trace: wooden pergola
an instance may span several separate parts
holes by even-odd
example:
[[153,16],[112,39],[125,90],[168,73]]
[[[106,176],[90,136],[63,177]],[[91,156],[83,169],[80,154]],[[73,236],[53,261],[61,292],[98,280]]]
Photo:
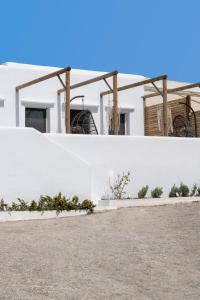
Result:
[[[71,90],[85,86],[99,81],[104,80],[104,81],[108,87],[112,90],[113,96],[114,116],[114,134],[118,135],[118,94],[117,81],[117,77],[118,71],[113,71],[90,79],[77,83],[68,87],[69,90]],[[70,100],[69,98],[67,102],[67,97],[66,99],[66,103],[65,107],[66,113],[66,132],[69,133],[70,133]],[[112,77],[113,79],[113,87],[112,89],[106,79]],[[59,95],[64,92],[65,92],[66,88],[65,85],[63,88],[57,91],[58,95]]]
[[[185,97],[182,97],[176,100],[183,100],[181,101],[185,100],[186,101],[185,106],[186,104],[186,111],[187,117],[189,114],[189,110],[191,109],[193,113],[194,117],[195,127],[195,133],[197,137],[197,123],[195,113],[191,106],[191,105],[192,98],[191,100],[192,93],[191,95],[189,91],[187,93],[187,90],[197,87],[199,87],[200,89],[200,82],[196,82],[198,83],[194,83],[181,86],[175,88],[167,89],[166,92],[168,94],[176,94],[179,92],[185,91],[186,95]],[[163,93],[163,90],[156,88],[157,92],[148,94],[143,97],[144,99],[145,100],[149,98],[150,98],[158,96]],[[183,104],[182,102],[181,104]]]
[[[168,116],[167,97],[167,75],[162,75],[160,76],[148,79],[134,83],[122,86],[117,88],[117,90],[118,92],[134,88],[148,84],[150,84],[150,82],[162,97],[163,99],[163,110],[164,130],[164,135],[167,136],[168,134]],[[162,80],[163,87],[163,91],[161,92],[155,84],[155,82],[160,81]],[[103,92],[100,95],[101,99],[106,95],[113,93],[114,96],[114,90],[108,90]],[[118,118],[118,106],[116,109],[114,105],[114,110],[113,114],[114,116],[114,120]],[[114,122],[114,130],[115,134],[118,134],[118,122],[116,125]]]
[[[77,88],[103,80],[107,86],[108,86],[109,90],[101,92],[100,95],[101,100],[103,100],[103,97],[110,94],[113,94],[113,124],[114,134],[118,135],[119,126],[118,121],[118,92],[134,88],[148,84],[152,84],[154,88],[157,92],[148,94],[143,96],[144,101],[148,98],[158,96],[162,96],[163,102],[163,135],[166,136],[168,135],[168,112],[167,95],[187,90],[196,87],[200,87],[200,82],[189,84],[171,89],[167,89],[167,75],[163,75],[156,77],[144,80],[130,84],[118,87],[117,79],[118,71],[113,71],[90,79],[71,85],[70,84],[70,75],[71,67],[67,67],[54,72],[40,77],[17,86],[15,87],[16,93],[16,98],[19,102],[19,91],[23,89],[52,78],[57,77],[64,88],[58,90],[57,93],[59,95],[64,92],[65,94],[65,123],[66,133],[70,133],[70,91]],[[154,84],[158,81],[162,81],[162,89],[160,89]],[[112,88],[109,84],[106,79],[112,77]],[[65,73],[65,83],[60,76],[60,75]]]

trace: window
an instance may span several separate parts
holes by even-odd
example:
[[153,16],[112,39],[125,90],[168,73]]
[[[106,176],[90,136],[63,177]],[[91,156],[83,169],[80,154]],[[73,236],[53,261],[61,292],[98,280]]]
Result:
[[[118,134],[121,135],[126,135],[126,114],[124,113],[120,113],[118,117],[119,117],[119,129]],[[113,126],[114,126],[113,122],[113,118],[111,118],[110,126],[109,131],[109,135],[113,135],[114,133],[114,131]]]
[[27,108],[26,106],[25,111],[25,125],[26,127],[30,127],[34,128],[39,131],[43,133],[45,133],[47,130],[47,121],[46,116],[47,114],[46,109],[31,108]]

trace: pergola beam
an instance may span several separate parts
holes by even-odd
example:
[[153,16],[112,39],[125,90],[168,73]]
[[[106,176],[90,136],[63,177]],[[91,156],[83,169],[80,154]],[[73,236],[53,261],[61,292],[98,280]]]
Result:
[[[148,84],[154,82],[159,81],[165,79],[167,79],[167,75],[162,75],[160,76],[148,79],[141,81],[131,84],[119,87],[118,90],[118,92],[133,88]],[[103,97],[104,96],[112,93],[113,92],[109,90],[104,92],[103,91],[100,95]]]
[[[79,88],[83,86],[97,82],[102,80],[113,76],[118,74],[118,71],[112,71],[112,72],[92,78],[88,80],[78,83],[75,84],[70,86],[71,91],[72,89]],[[65,91],[64,87],[63,89],[58,90],[57,93],[59,94]]]
[[[196,87],[200,87],[200,82],[195,83],[182,86],[175,88],[169,89],[168,88],[167,93],[171,93],[183,91],[189,89],[195,88]],[[143,98],[145,99],[161,95],[157,92],[156,92],[154,93],[153,93],[145,95],[144,96]]]
[[64,73],[66,73],[66,72],[71,70],[71,67],[67,67],[63,69],[62,69],[46,75],[42,76],[38,78],[25,83],[17,86],[16,89],[16,91],[19,91],[20,90],[28,87],[38,83],[52,78],[56,76],[60,75]]

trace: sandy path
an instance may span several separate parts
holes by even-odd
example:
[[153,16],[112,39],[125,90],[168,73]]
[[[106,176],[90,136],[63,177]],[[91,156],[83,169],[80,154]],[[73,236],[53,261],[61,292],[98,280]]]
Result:
[[200,203],[173,205],[172,206],[141,208],[127,208],[86,216],[54,220],[32,221],[5,223],[0,223],[0,299],[23,299],[27,300],[64,299],[84,300],[93,299],[118,299],[145,300],[150,299],[169,300],[200,299]]

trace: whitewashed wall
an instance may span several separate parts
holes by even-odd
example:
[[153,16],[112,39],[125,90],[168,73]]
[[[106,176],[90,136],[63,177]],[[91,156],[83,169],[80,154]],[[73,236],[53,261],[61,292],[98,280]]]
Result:
[[[62,87],[58,79],[54,78],[29,87],[20,91],[19,94],[19,106],[17,103],[18,100],[16,96],[15,89],[16,86],[31,80],[58,70],[58,68],[28,65],[12,63],[7,63],[4,65],[0,65],[0,126],[25,126],[25,107],[48,108],[49,112],[49,132],[53,133],[65,131],[64,114],[64,93],[60,100],[57,95],[57,90]],[[125,112],[130,112],[130,135],[144,135],[143,101],[141,97],[144,95],[144,87],[139,87],[128,91],[120,92],[119,95],[119,110]],[[79,95],[85,95],[85,107],[92,111],[97,127],[99,132],[107,134],[105,112],[108,104],[108,99],[112,100],[112,96],[104,96],[104,124],[103,128],[101,127],[100,104],[100,92],[107,90],[108,88],[104,82],[101,81],[96,83],[77,89],[71,91],[71,97]],[[102,72],[79,70],[72,69],[71,74],[71,84],[83,81],[103,74]],[[145,77],[136,75],[118,74],[118,84],[119,86],[143,80]],[[82,108],[82,102],[79,100],[75,100],[72,104],[72,108]],[[109,84],[112,86],[112,79],[108,79]],[[58,105],[59,100],[61,101],[61,110]],[[64,81],[64,75],[61,76]]]
[[30,128],[0,128],[0,139],[1,143],[0,152],[0,199],[2,198],[8,202],[14,201],[19,197],[28,200],[38,199],[40,195],[54,195],[60,192],[70,197],[74,195],[74,193],[82,199],[86,198],[90,196],[91,190],[90,182],[91,180],[91,170],[89,164],[76,155],[65,149],[53,143],[42,134],[35,130]]
[[137,192],[143,186],[148,184],[151,190],[157,186],[165,188],[163,196],[167,196],[172,185],[175,184],[179,185],[182,182],[187,184],[191,187],[195,183],[200,185],[200,139],[184,138],[149,137],[107,136],[90,136],[60,135],[48,134],[49,139],[76,153],[89,162],[92,168],[92,199],[96,200],[109,193],[109,176],[112,180],[118,173],[121,174],[124,172],[131,171],[131,182],[127,191],[131,196],[137,196]]
[[65,135],[66,134],[42,134],[33,129],[23,128],[0,128],[0,139],[1,143],[0,152],[0,163],[1,167],[0,178],[0,198],[4,199],[8,202],[15,200],[19,197],[28,200],[37,199],[42,194],[54,195],[59,192],[61,192],[69,196],[76,194],[82,199],[87,198],[97,201],[101,199],[101,197],[109,194],[109,179],[113,180],[118,173],[122,174],[124,172],[131,171],[131,182],[127,191],[130,196],[136,196],[139,189],[147,183],[152,190],[155,186],[160,186],[164,188],[164,196],[168,195],[169,190],[173,184],[180,184],[181,181],[191,186],[195,183],[200,185],[200,139],[184,138],[147,137],[107,136]]

